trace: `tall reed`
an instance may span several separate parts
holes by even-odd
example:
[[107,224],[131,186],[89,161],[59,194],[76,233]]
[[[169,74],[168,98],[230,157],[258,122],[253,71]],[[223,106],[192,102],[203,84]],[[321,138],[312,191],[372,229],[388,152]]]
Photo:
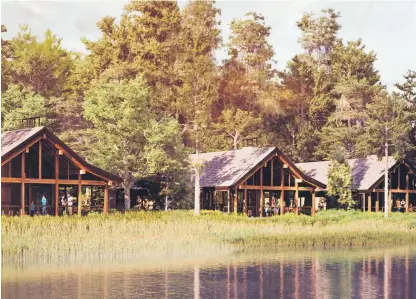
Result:
[[169,211],[167,212],[133,212],[122,214],[118,213],[110,215],[93,215],[86,217],[51,217],[47,216],[23,217],[2,217],[2,262],[33,261],[37,262],[50,261],[141,259],[158,259],[166,257],[186,257],[224,254],[251,247],[273,248],[278,247],[328,247],[361,246],[384,244],[407,244],[416,243],[416,216],[395,213],[388,219],[384,219],[381,213],[366,213],[350,211],[330,211],[319,213],[315,217],[287,215],[264,218],[250,218],[210,211],[203,211],[201,217],[193,216],[192,211]]

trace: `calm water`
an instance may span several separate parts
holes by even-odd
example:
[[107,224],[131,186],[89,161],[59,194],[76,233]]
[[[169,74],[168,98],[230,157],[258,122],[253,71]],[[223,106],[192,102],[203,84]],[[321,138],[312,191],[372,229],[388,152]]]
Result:
[[207,259],[150,263],[150,262],[99,263],[78,265],[20,266],[2,265],[2,298],[83,298],[216,298],[394,298],[416,298],[416,247],[388,249],[320,251],[293,250],[276,253],[268,252],[242,253],[231,256]]

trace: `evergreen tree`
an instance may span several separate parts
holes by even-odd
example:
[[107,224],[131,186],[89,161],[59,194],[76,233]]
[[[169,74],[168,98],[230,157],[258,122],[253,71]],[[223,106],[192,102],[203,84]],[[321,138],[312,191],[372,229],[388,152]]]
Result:
[[[392,155],[398,158],[403,158],[406,152],[414,148],[409,137],[411,129],[410,123],[412,118],[414,118],[414,114],[410,113],[406,110],[406,106],[404,100],[394,95],[389,95],[383,91],[376,96],[373,103],[367,105],[366,117],[365,119],[366,127],[365,134],[362,134],[358,144],[358,152],[363,155],[376,154],[379,156],[384,156],[386,164],[385,171],[385,189],[384,198],[388,200],[388,156]],[[385,199],[385,216],[388,216],[390,202]]]

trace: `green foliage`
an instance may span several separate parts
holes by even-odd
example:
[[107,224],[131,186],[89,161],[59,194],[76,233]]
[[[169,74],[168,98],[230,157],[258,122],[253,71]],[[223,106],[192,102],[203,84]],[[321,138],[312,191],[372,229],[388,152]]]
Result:
[[355,202],[352,199],[352,177],[351,168],[349,165],[347,160],[341,155],[337,155],[330,163],[328,171],[328,178],[327,191],[329,195],[338,197],[338,203],[342,206],[347,208],[351,208]]
[[396,95],[389,95],[385,92],[382,92],[374,98],[374,102],[366,106],[365,122],[366,124],[365,133],[360,136],[358,144],[358,151],[361,155],[376,154],[383,157],[386,144],[388,148],[389,155],[393,155],[399,158],[403,158],[406,152],[414,148],[410,138],[410,133],[412,129],[411,123],[415,120],[415,114],[408,111],[404,100]]
[[32,35],[27,25],[21,26],[21,30],[17,35],[9,41],[9,47],[11,58],[8,63],[8,70],[10,73],[10,79],[11,83],[18,84],[23,88],[30,88],[37,94],[47,97],[59,97],[66,91],[69,76],[73,66],[73,58],[70,52],[63,49],[61,45],[61,40],[48,29],[45,33],[43,41],[39,42],[36,37]]
[[13,130],[21,128],[21,119],[28,117],[40,116],[44,117],[46,113],[46,108],[47,100],[40,95],[36,94],[32,91],[27,89],[22,89],[17,85],[9,85],[7,90],[2,93],[2,130]]
[[[176,120],[168,119],[157,121],[148,106],[148,94],[146,86],[142,79],[139,77],[133,80],[112,81],[108,82],[103,81],[97,82],[85,94],[84,113],[87,120],[91,121],[94,126],[93,132],[97,140],[87,157],[99,166],[119,175],[123,180],[122,187],[128,191],[136,181],[154,175],[166,175],[170,173],[180,171],[186,167],[186,153],[180,135],[180,129]],[[125,198],[126,208],[130,208],[130,197],[129,192],[125,192]]]

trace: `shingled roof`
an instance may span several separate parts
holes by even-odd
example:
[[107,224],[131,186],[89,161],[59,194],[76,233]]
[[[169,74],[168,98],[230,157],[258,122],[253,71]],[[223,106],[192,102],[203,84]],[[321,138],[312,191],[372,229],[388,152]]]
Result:
[[123,180],[118,176],[106,171],[91,164],[90,164],[77,154],[69,147],[50,131],[45,127],[41,126],[41,127],[30,128],[17,130],[12,131],[2,132],[1,141],[1,154],[2,160],[6,159],[15,153],[22,150],[26,146],[37,138],[43,134],[45,134],[54,144],[58,144],[75,159],[82,165],[86,168],[108,179],[119,183]]
[[2,131],[1,142],[1,153],[2,157],[5,156],[14,149],[18,147],[33,137],[38,133],[44,129],[44,127],[36,127],[34,128],[30,128],[18,130],[3,132]]
[[[385,162],[385,157],[380,161],[376,155],[372,155],[364,158],[356,159],[349,159],[348,162],[352,170],[353,188],[359,191],[366,191],[371,188],[384,174]],[[327,185],[328,181],[328,170],[330,161],[321,161],[317,162],[296,163],[296,166],[313,178]],[[397,160],[392,157],[388,157],[388,165],[389,169],[397,163]]]
[[[200,187],[234,187],[257,166],[262,164],[266,160],[275,152],[282,156],[284,155],[275,147],[244,147],[243,149],[218,152],[203,153],[199,154],[199,161],[204,164],[200,179]],[[300,175],[306,180],[322,188],[326,186],[314,179],[303,174],[299,171]],[[284,157],[291,167],[298,170],[294,164],[286,157]],[[197,159],[196,154],[192,154],[191,159],[194,163]]]

